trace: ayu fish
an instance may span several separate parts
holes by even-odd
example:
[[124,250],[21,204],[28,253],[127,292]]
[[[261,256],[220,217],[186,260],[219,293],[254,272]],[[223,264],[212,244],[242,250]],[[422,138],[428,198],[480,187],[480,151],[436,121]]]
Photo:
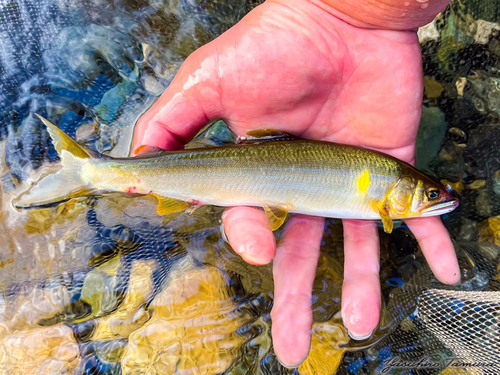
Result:
[[385,232],[390,233],[393,227],[392,220],[439,215],[450,212],[458,206],[458,200],[452,190],[406,163],[388,155],[376,151],[348,145],[302,139],[281,131],[267,130],[248,131],[247,138],[234,145],[167,152],[160,155],[148,155],[131,158],[113,158],[85,149],[51,123],[40,117],[45,124],[61,159],[62,168],[56,173],[48,175],[15,202],[16,208],[31,208],[47,206],[76,197],[115,192],[155,195],[158,199],[157,213],[161,215],[204,205],[231,206],[254,206],[264,208],[271,228],[275,230],[280,227],[289,212],[334,218],[382,220]]

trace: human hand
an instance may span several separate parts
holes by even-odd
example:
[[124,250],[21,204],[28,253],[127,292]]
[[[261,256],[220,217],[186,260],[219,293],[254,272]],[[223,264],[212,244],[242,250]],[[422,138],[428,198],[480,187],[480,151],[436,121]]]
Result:
[[[304,0],[270,0],[249,13],[242,21],[212,42],[194,52],[184,63],[172,83],[151,109],[140,119],[135,132],[134,150],[143,145],[169,149],[181,149],[210,119],[223,118],[237,135],[245,136],[247,130],[269,128],[279,129],[306,138],[358,145],[376,149],[412,164],[422,102],[422,75],[420,49],[416,32],[360,28],[347,23],[318,5]],[[294,215],[287,224],[278,248],[263,211],[248,207],[235,207],[225,211],[223,221],[228,240],[235,251],[251,264],[265,264],[274,259],[275,294],[272,332],[275,351],[284,365],[298,365],[307,357],[310,345],[310,331],[312,323],[311,295],[324,223],[322,218]],[[378,323],[380,311],[379,242],[376,224],[370,221],[344,220],[345,256],[342,314],[344,324],[354,338],[369,335]],[[436,277],[444,283],[453,284],[460,280],[458,264],[449,235],[438,217],[406,220],[418,241]]]

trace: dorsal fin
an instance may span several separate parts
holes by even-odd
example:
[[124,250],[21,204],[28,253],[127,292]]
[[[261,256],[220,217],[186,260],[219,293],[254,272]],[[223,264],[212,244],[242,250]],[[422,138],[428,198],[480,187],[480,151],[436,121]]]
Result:
[[246,137],[238,137],[235,144],[259,144],[271,142],[286,141],[292,141],[301,140],[302,138],[286,132],[280,130],[268,129],[260,129],[256,130],[249,130]]

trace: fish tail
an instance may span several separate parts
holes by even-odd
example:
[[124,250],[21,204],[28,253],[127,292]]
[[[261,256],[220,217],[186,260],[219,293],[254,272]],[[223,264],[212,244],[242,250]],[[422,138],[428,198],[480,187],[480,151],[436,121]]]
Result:
[[82,178],[84,167],[92,161],[93,157],[91,151],[84,148],[49,121],[37,115],[47,127],[47,129],[55,147],[60,156],[62,168],[56,173],[49,174],[44,177],[14,202],[15,207],[21,209],[49,206],[72,198],[88,195],[92,193],[94,189],[90,183]]

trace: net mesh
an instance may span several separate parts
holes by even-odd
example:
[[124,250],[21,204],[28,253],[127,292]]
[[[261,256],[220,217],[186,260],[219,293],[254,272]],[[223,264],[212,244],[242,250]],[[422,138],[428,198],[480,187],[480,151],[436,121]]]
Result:
[[[490,374],[498,374],[500,370],[500,364],[498,360],[499,350],[499,328],[500,292],[477,291],[450,291],[435,289],[429,289],[423,293],[419,299],[419,315],[428,330],[457,357],[464,368],[471,370],[475,368],[479,373]],[[471,363],[471,367],[466,365]]]

